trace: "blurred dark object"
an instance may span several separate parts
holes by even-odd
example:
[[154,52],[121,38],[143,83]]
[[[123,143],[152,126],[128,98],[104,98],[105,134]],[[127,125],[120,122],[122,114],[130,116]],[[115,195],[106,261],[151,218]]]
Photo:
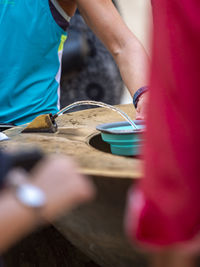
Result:
[[9,171],[15,168],[22,168],[28,172],[43,158],[43,154],[40,150],[36,149],[31,149],[33,150],[15,152],[9,153],[0,152],[0,160],[1,158],[0,167],[1,178],[0,180],[2,184],[2,186],[5,182],[6,175],[7,175]]
[[13,153],[10,155],[11,165],[12,168],[16,168],[17,167],[25,169],[27,171],[31,171],[31,170],[43,157],[43,153],[38,149],[34,149],[26,151],[21,151]]
[[[123,83],[118,69],[111,55],[98,38],[93,33],[85,23],[78,10],[71,20],[69,29],[68,38],[64,46],[62,66],[61,87],[61,108],[73,102],[81,100],[90,100],[101,101],[112,105],[119,104],[123,90]],[[114,2],[115,6],[116,2]]]

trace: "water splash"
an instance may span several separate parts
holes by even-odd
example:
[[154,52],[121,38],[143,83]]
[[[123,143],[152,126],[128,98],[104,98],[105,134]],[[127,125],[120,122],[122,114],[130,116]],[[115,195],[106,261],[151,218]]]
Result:
[[114,106],[101,102],[89,100],[84,100],[82,101],[78,101],[71,104],[65,107],[59,111],[58,111],[56,115],[59,116],[63,114],[65,112],[75,107],[83,105],[91,105],[98,106],[110,109],[114,111],[119,113],[125,120],[129,122],[134,129],[138,129],[137,126],[130,118],[125,112],[118,108]]

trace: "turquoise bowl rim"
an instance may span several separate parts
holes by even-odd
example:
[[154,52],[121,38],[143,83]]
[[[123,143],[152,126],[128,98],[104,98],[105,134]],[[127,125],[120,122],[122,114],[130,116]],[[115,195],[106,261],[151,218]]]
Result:
[[[137,149],[142,148],[144,141],[143,134],[145,131],[145,129],[141,129],[137,130],[133,129],[120,130],[116,130],[117,127],[130,126],[130,123],[125,121],[121,121],[123,122],[118,122],[102,124],[97,126],[96,129],[100,131],[101,133],[102,140],[110,145],[111,150],[112,154],[118,155],[131,156],[136,156],[140,154]],[[135,120],[134,123],[139,126],[140,125],[145,125],[145,122],[141,120]],[[116,128],[114,130],[110,129],[112,128]]]
[[[130,126],[130,123],[127,121],[118,121],[120,122],[109,123],[101,124],[96,126],[96,129],[103,133],[118,135],[125,135],[135,133],[140,133],[145,132],[145,129],[132,129],[121,131],[119,130],[118,132],[117,130],[113,131],[109,128],[114,128],[124,126]],[[145,121],[143,120],[133,120],[134,123],[139,126],[140,125],[145,125]]]

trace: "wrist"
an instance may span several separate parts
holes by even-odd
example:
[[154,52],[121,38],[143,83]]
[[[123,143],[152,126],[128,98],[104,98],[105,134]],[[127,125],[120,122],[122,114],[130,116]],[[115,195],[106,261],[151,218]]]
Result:
[[133,104],[136,109],[137,109],[138,104],[139,100],[142,96],[144,93],[148,92],[149,87],[148,86],[144,86],[140,88],[135,92],[135,93],[133,97]]
[[34,183],[34,179],[28,179],[30,178],[26,172],[21,169],[17,169],[10,172],[8,178],[7,184],[7,188],[13,195],[15,199],[15,200],[23,209],[28,211],[35,217],[34,221],[37,221],[37,224],[42,224],[44,220],[43,215],[43,211],[45,208],[47,200],[46,199],[46,195],[44,191],[38,186]]
[[3,253],[9,247],[18,240],[36,228],[39,224],[37,216],[35,216],[35,212],[31,209],[26,207],[19,202],[16,198],[15,194],[12,189],[6,187],[2,192],[0,196],[0,205],[1,215],[0,230],[1,234],[0,239],[1,240],[0,245],[0,252]]

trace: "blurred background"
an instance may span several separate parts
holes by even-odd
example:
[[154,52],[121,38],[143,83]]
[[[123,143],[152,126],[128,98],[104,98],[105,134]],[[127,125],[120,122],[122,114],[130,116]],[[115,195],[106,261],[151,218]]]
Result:
[[[151,47],[151,36],[152,22],[151,1],[149,0],[118,0],[119,10],[124,20],[128,26],[137,37],[142,43],[146,50],[149,55],[150,55]],[[121,102],[122,103],[128,103],[132,102],[132,100],[129,93],[125,87],[122,95]]]

